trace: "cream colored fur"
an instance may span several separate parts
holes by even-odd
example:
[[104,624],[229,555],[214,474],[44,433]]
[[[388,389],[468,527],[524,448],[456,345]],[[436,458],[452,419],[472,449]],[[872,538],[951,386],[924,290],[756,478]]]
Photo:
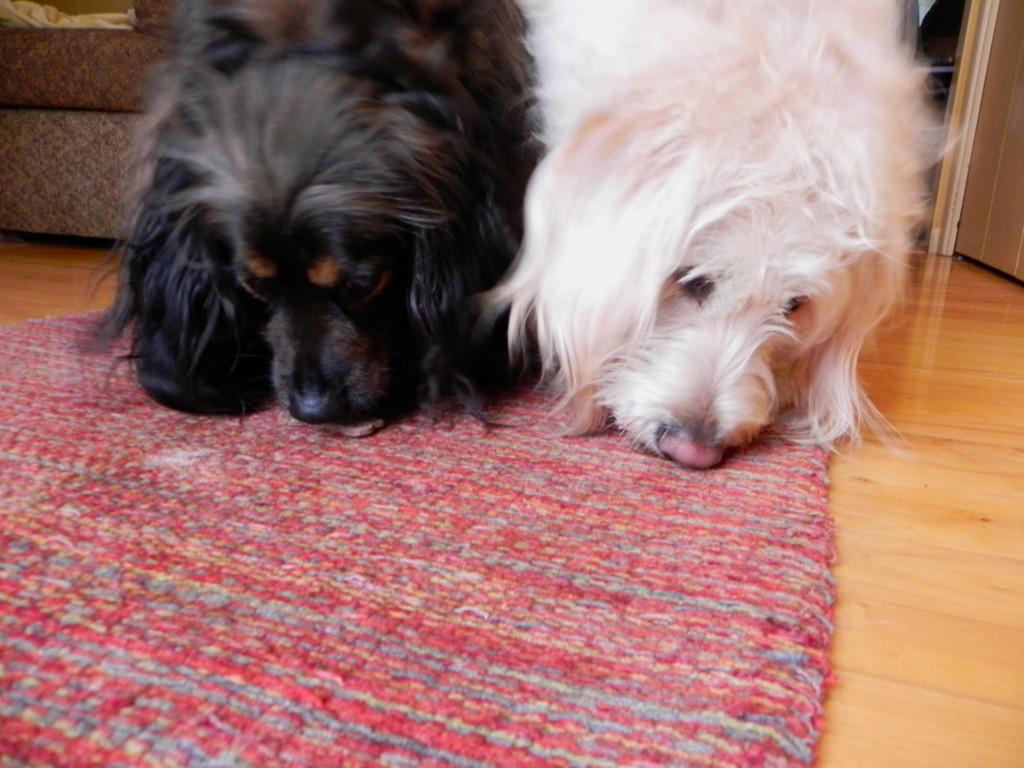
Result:
[[[531,183],[527,200],[525,245],[515,268],[488,299],[496,309],[511,307],[513,347],[536,343],[546,372],[582,432],[613,423],[642,447],[699,467],[716,462],[724,448],[749,442],[774,421],[792,438],[828,444],[857,434],[876,415],[855,376],[859,349],[901,298],[913,231],[924,210],[923,174],[933,157],[934,135],[922,94],[922,77],[897,34],[897,3],[881,0],[523,0],[532,26],[547,155]],[[702,301],[694,280],[714,285]]]

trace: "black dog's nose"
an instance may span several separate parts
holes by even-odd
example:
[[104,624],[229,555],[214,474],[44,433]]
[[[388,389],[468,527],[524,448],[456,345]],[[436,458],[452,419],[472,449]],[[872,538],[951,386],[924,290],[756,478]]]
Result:
[[330,421],[332,413],[331,402],[327,392],[318,388],[296,388],[289,393],[289,411],[293,417],[301,421],[313,424],[319,424]]

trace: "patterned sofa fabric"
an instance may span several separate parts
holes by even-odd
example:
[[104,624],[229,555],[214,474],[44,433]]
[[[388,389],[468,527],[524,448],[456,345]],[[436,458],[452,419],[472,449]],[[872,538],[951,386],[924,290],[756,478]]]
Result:
[[128,152],[139,124],[140,116],[126,113],[74,110],[2,108],[0,112],[0,221],[0,229],[84,237],[113,238],[119,236],[124,218],[124,192],[127,187],[129,168]]
[[140,110],[147,71],[162,55],[163,43],[159,38],[130,31],[2,29],[0,33],[0,106],[54,109],[80,109],[127,112]]
[[137,30],[45,29],[0,29],[0,181],[0,230],[105,238],[121,235],[132,141],[141,123],[140,114],[148,73],[164,52],[163,32],[176,3],[169,0],[136,0]]

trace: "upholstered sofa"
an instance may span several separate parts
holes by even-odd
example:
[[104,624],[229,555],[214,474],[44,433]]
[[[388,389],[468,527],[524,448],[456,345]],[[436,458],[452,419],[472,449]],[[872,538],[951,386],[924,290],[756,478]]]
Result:
[[0,28],[0,230],[105,238],[115,238],[121,231],[131,143],[138,128],[147,73],[162,55],[171,0],[138,0],[135,9],[137,21],[134,30]]

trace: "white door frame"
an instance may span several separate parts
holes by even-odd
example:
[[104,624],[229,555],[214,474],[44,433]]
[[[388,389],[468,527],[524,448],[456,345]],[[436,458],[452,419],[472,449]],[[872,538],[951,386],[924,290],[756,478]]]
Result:
[[971,157],[1000,0],[970,0],[965,11],[963,30],[958,48],[952,95],[947,111],[947,151],[943,160],[937,187],[928,250],[941,255],[953,255],[967,182]]

